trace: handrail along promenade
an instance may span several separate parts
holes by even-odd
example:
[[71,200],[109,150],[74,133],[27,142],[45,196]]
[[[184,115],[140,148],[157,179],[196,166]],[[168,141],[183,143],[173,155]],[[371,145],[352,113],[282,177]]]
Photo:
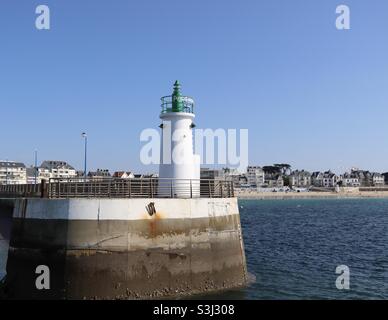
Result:
[[227,180],[201,179],[171,179],[149,178],[133,178],[129,179],[109,178],[51,178],[47,183],[45,179],[39,184],[0,185],[0,197],[13,198],[48,198],[52,199],[59,198],[199,198],[230,198],[234,197],[233,181]]

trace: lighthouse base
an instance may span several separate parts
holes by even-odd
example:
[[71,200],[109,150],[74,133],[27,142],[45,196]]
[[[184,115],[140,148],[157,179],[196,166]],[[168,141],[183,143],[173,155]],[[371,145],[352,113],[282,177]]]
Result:
[[[119,199],[115,200],[101,199],[21,199],[15,200],[11,238],[7,266],[7,281],[6,285],[9,298],[24,299],[145,299],[201,293],[244,286],[247,278],[246,264],[237,202],[236,198],[218,199],[202,199]],[[36,280],[38,276],[35,269],[40,265],[48,266],[50,273],[50,289],[37,289]],[[151,203],[154,210],[150,210]]]

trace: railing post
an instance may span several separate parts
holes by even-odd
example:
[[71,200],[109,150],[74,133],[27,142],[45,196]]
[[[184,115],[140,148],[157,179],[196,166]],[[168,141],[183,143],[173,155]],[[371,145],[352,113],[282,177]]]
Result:
[[48,196],[47,191],[47,187],[46,180],[44,179],[41,180],[40,188],[40,192],[41,198],[47,198]]
[[211,187],[210,178],[208,181],[209,196],[211,198],[212,198],[211,193]]
[[170,195],[172,199],[173,197],[173,180],[169,180],[171,181],[171,187],[170,189],[171,195]]
[[84,179],[83,182],[82,187],[83,185],[82,192],[83,197],[85,195],[85,191],[86,179]]
[[190,179],[190,198],[193,198],[192,189],[192,179]]

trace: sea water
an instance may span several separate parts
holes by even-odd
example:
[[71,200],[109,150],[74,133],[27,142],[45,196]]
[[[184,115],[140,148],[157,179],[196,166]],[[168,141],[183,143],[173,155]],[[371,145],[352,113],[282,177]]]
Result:
[[[245,200],[239,202],[248,271],[256,278],[247,288],[206,296],[206,298],[229,299],[388,299],[388,199],[314,199],[296,200]],[[336,285],[336,278],[341,275],[336,273],[336,267],[345,264],[349,269],[349,290],[339,290]]]

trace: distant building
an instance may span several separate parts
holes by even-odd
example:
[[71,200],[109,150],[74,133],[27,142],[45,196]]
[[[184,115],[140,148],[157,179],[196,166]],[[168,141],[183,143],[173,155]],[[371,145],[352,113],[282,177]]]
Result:
[[360,186],[365,187],[369,187],[373,185],[373,182],[372,175],[369,171],[356,169],[352,169],[350,173],[358,177],[360,185]]
[[128,171],[118,171],[114,172],[113,176],[114,178],[125,179],[131,179],[135,178],[135,176],[132,172]]
[[9,161],[0,161],[0,184],[9,185],[22,184],[26,184],[27,182],[26,168],[24,164],[19,162]]
[[372,185],[375,186],[381,186],[385,185],[385,179],[383,175],[379,173],[374,172],[373,174],[372,172]]
[[111,177],[111,175],[108,169],[97,169],[97,171],[90,171],[87,176],[88,178],[92,178],[93,180],[97,180]]
[[51,175],[51,178],[72,178],[77,177],[77,173],[75,169],[65,161],[43,161],[40,167],[49,170]]
[[366,170],[352,169],[351,173],[358,177],[359,179],[360,184],[362,187],[381,186],[385,184],[385,180],[383,175],[379,173],[375,172],[371,172]]
[[359,187],[360,185],[359,179],[357,175],[353,173],[346,173],[340,177],[340,181],[342,182],[342,186],[345,187]]
[[280,188],[284,187],[284,182],[283,178],[281,174],[276,174],[274,175],[270,174],[266,174],[264,184],[262,185],[263,187],[274,188]]
[[264,166],[262,169],[264,173],[264,181],[261,185],[257,185],[257,187],[281,188],[284,186],[284,182],[282,173],[280,168],[279,168],[275,166]]
[[200,169],[200,179],[220,180],[224,180],[225,179],[224,170],[220,169],[201,168]]
[[313,172],[311,176],[311,184],[316,187],[323,187],[323,173],[318,171],[317,172]]
[[249,186],[248,181],[247,175],[245,174],[238,176],[238,180],[237,185],[235,184],[236,187],[247,187]]
[[159,177],[159,174],[155,173],[150,173],[152,174],[134,174],[134,178],[139,179],[154,179]]
[[326,188],[331,188],[336,186],[339,180],[339,178],[336,174],[332,173],[330,170],[323,173],[323,184],[322,186]]
[[154,179],[159,178],[159,173],[153,173],[149,174],[145,174],[144,177],[147,178],[152,178]]
[[331,188],[336,186],[340,180],[340,177],[338,176],[334,173],[329,170],[330,171],[322,172],[313,172],[311,176],[311,182],[313,186],[318,187]]
[[386,186],[387,184],[388,186],[388,172],[382,174],[384,178]]
[[240,187],[242,183],[245,184],[247,183],[246,175],[241,174],[237,169],[229,168],[224,168],[223,171],[224,176],[226,180],[234,181],[233,182],[234,187]]
[[51,177],[51,172],[49,169],[41,167],[31,167],[26,169],[27,175],[27,184],[35,184],[35,181],[38,185],[39,184],[43,181],[41,180],[45,180],[48,182]]
[[84,177],[85,173],[83,170],[77,170],[76,173],[76,177]]
[[289,185],[292,187],[298,187],[305,188],[310,187],[311,183],[311,173],[307,172],[309,171],[300,170],[302,171],[296,170],[289,175]]
[[253,187],[262,187],[265,183],[265,173],[263,169],[261,167],[257,166],[248,166],[247,169],[247,183]]

